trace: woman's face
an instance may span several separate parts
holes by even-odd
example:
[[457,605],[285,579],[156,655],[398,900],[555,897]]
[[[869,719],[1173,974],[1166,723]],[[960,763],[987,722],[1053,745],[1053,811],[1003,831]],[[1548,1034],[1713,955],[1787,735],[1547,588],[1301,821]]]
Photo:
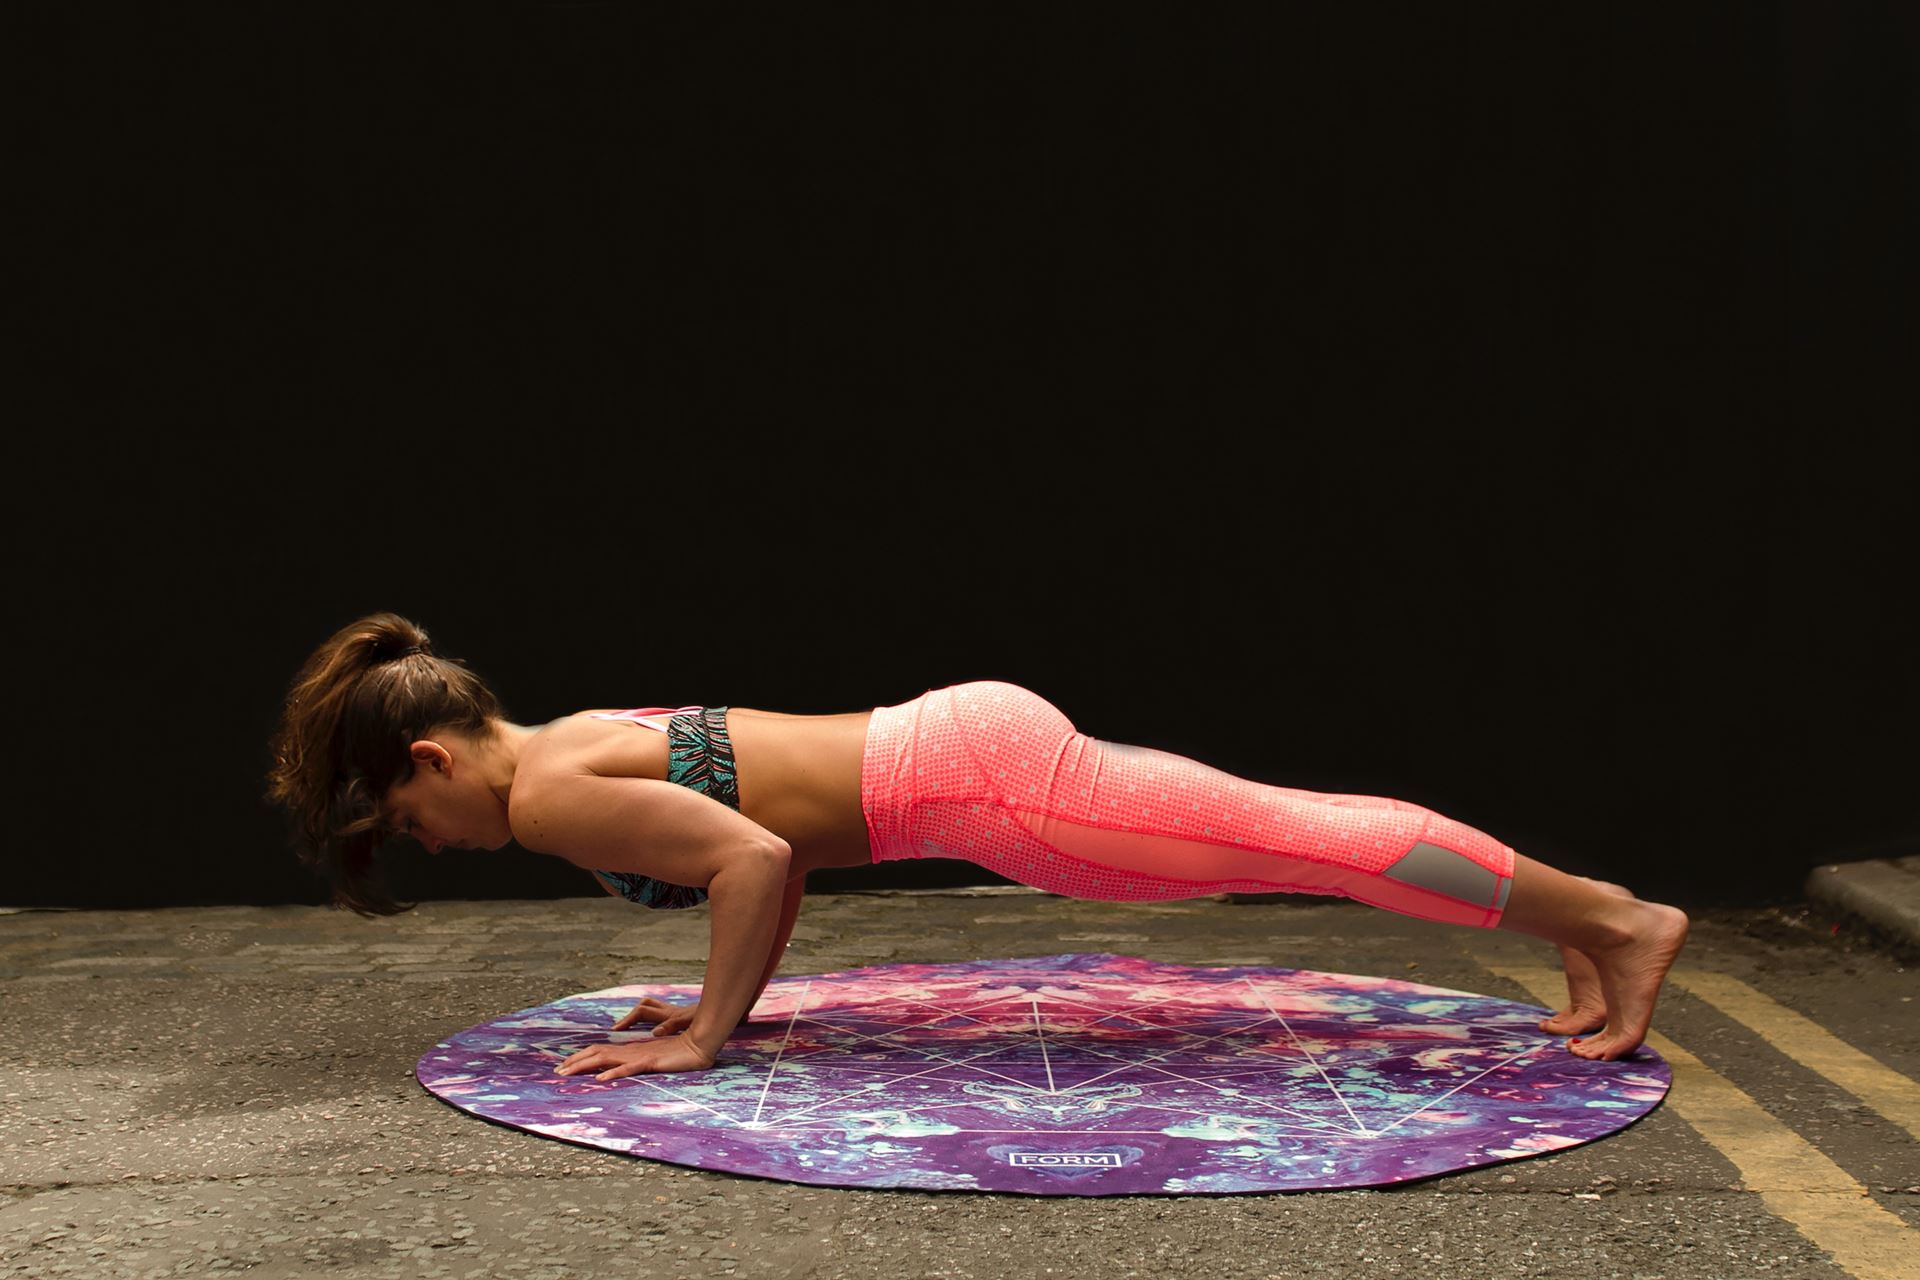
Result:
[[484,780],[472,742],[460,734],[447,734],[413,742],[411,749],[414,771],[412,777],[388,790],[383,812],[390,830],[412,836],[428,853],[437,854],[447,847],[497,849],[512,839],[506,809]]

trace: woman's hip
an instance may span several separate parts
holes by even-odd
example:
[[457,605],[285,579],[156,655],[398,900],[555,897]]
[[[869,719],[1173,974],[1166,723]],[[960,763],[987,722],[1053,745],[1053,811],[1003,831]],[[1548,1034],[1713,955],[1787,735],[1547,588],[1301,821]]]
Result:
[[869,722],[861,769],[861,796],[874,861],[966,854],[928,848],[928,835],[916,827],[915,815],[931,806],[983,804],[994,807],[1017,795],[1044,796],[1057,763],[1065,758],[1077,734],[1068,718],[1043,697],[1008,681],[979,680],[938,688],[896,705],[875,708]]

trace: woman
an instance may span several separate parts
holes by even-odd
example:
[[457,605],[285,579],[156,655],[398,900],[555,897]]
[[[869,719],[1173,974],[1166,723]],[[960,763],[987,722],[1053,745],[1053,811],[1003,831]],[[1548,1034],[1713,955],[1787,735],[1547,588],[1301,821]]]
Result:
[[410,834],[430,852],[520,844],[590,869],[607,890],[656,908],[713,903],[710,952],[701,1002],[688,1010],[645,999],[613,1027],[648,1021],[676,1037],[582,1049],[557,1067],[562,1074],[603,1068],[598,1078],[709,1067],[777,969],[810,871],[900,858],[959,857],[1045,891],[1104,900],[1142,900],[1281,890],[1342,895],[1422,918],[1520,931],[1555,942],[1565,960],[1570,1006],[1539,1024],[1553,1034],[1601,1030],[1568,1046],[1582,1058],[1617,1059],[1644,1041],[1660,987],[1688,932],[1686,914],[1601,882],[1562,873],[1421,805],[1380,797],[1318,793],[1248,781],[1169,752],[1088,738],[1040,696],[1003,681],[974,681],[934,690],[898,705],[839,715],[788,715],[736,707],[597,709],[526,727],[509,721],[493,692],[459,660],[433,655],[427,633],[395,613],[375,613],[343,627],[310,656],[291,686],[275,737],[268,798],[293,810],[297,852],[332,875],[336,902],[366,915],[403,911],[369,877],[374,850],[392,833]]

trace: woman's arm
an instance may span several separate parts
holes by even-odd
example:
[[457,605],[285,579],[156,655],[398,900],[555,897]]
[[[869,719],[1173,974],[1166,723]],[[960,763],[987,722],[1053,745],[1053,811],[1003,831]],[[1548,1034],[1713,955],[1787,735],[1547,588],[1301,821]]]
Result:
[[[787,882],[774,941],[754,995],[736,1025],[744,1025],[783,959],[804,891],[804,874],[790,876]],[[617,1031],[641,1019],[655,1022],[654,1035],[665,1032],[684,1033],[698,1013],[699,1000],[691,1007],[670,1005],[652,997],[644,997],[628,1015],[614,1025]]]
[[757,1003],[783,959],[805,890],[805,872],[789,878],[784,892],[775,937],[755,994],[742,1016],[746,1016]]
[[562,857],[578,866],[643,875],[708,891],[711,937],[700,1009],[684,1034],[690,1044],[712,1057],[743,1018],[771,959],[791,871],[792,851],[787,842],[727,805],[694,789],[652,778],[597,775],[574,769],[565,755],[558,755],[528,779],[517,779],[508,807],[513,836],[525,848]]
[[783,842],[780,847],[752,846],[737,849],[708,884],[711,935],[708,960],[699,1008],[683,1036],[710,1058],[715,1057],[757,997],[756,985],[771,959],[770,942],[780,923],[792,852]]

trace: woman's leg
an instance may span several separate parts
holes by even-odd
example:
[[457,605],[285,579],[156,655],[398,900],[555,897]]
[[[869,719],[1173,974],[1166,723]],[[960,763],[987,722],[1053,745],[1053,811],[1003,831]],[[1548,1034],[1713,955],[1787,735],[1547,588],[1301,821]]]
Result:
[[[1546,939],[1590,959],[1603,997],[1607,1023],[1600,1035],[1573,1039],[1568,1047],[1580,1057],[1613,1060],[1643,1043],[1663,980],[1685,941],[1689,926],[1687,915],[1676,908],[1623,895],[1596,881],[1563,873],[1523,855],[1516,855],[1512,890],[1499,926]],[[1571,961],[1568,970],[1570,988],[1579,999],[1578,977]]]
[[1312,792],[1254,782],[1173,753],[1090,738],[1039,695],[1003,681],[975,681],[935,691],[874,716],[884,731],[863,762],[863,790],[876,858],[963,858],[1024,884],[1069,896],[1114,901],[1179,899],[1226,891],[1282,890],[1345,896],[1420,918],[1527,932],[1558,944],[1568,962],[1572,1008],[1541,1023],[1546,1031],[1603,1011],[1593,1007],[1596,987],[1610,1019],[1604,1033],[1569,1045],[1581,1057],[1615,1059],[1643,1040],[1662,980],[1687,935],[1685,915],[1527,858],[1485,833],[1411,802],[1384,797]]
[[[975,764],[964,798],[977,802],[982,784],[994,788],[981,822],[1033,837],[1016,843],[970,830],[961,848],[951,848],[961,826],[980,826],[953,806],[921,800],[922,813],[952,812],[959,820],[931,841],[952,856],[995,859],[992,869],[1041,888],[1107,900],[1170,899],[1218,892],[1279,890],[1345,896],[1420,918],[1485,927],[1497,925],[1511,890],[1515,851],[1494,837],[1414,803],[1386,797],[1316,792],[1251,781],[1173,752],[1091,738],[1038,695],[1006,683],[982,681],[952,687],[940,705]],[[954,789],[943,778],[940,795]]]
[[1596,985],[1612,1018],[1604,1032],[1569,1045],[1581,1057],[1614,1059],[1643,1040],[1661,982],[1686,936],[1687,918],[1677,909],[1639,901],[1526,857],[1483,832],[1416,804],[1386,797],[1321,793],[1254,782],[1171,752],[1090,738],[1040,696],[1005,682],[983,681],[953,686],[931,701],[927,743],[951,742],[928,756],[955,762],[915,805],[921,855],[964,857],[1025,884],[1073,896],[1109,900],[1170,899],[1224,891],[1282,890],[1341,895],[1419,918],[1526,932],[1562,946],[1577,1004]]

